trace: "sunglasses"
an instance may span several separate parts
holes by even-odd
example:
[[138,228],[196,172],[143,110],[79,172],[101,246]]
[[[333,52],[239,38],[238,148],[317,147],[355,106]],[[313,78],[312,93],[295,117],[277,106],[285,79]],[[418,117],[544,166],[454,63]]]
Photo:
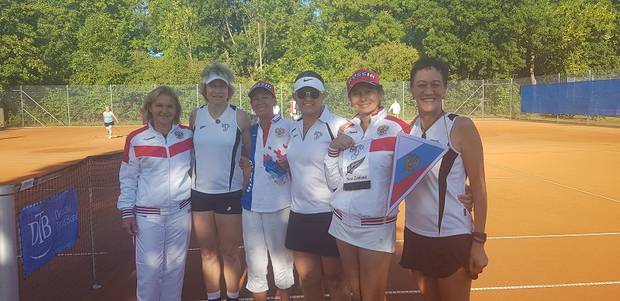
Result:
[[319,97],[321,92],[315,89],[303,89],[296,92],[295,93],[296,98],[298,99],[302,99],[306,97],[311,97],[309,98],[315,99]]

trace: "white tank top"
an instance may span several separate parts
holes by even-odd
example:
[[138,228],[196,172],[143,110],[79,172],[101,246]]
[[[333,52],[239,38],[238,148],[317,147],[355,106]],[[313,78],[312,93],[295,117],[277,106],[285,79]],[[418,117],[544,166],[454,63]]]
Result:
[[239,163],[241,152],[241,132],[237,124],[237,116],[236,107],[229,105],[218,119],[214,119],[208,111],[206,104],[197,110],[195,118],[194,133],[194,143],[195,159],[193,171],[193,189],[203,193],[216,194],[232,192],[237,191],[242,189],[243,176]]
[[458,199],[457,196],[465,193],[466,175],[461,155],[451,147],[450,134],[457,114],[445,113],[423,134],[419,118],[414,123],[410,134],[450,146],[448,151],[419,183],[406,199],[406,227],[415,233],[430,237],[443,237],[471,233],[473,225],[470,213]]

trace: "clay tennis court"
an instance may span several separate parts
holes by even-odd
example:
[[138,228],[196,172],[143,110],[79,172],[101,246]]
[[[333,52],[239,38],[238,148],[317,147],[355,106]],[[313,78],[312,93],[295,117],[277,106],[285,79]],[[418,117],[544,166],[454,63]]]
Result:
[[[619,300],[620,289],[620,129],[600,127],[512,121],[478,120],[477,124],[485,146],[485,160],[489,205],[487,231],[490,237],[486,248],[491,263],[478,280],[473,283],[472,300]],[[48,172],[90,155],[120,151],[130,127],[115,127],[116,138],[108,140],[102,127],[78,127],[72,128],[18,129],[0,130],[0,155],[2,159],[0,183],[12,183],[30,176]],[[103,284],[103,288],[88,293],[83,300],[133,300],[135,276],[127,267]],[[421,300],[411,276],[397,264],[400,255],[397,251],[389,280],[388,300]],[[200,259],[197,251],[191,250],[188,257],[183,300],[204,300],[206,296],[200,273]],[[402,239],[403,216],[399,221],[399,239]],[[104,261],[127,265],[112,257]],[[71,276],[67,275],[57,282],[71,282]],[[114,227],[117,221],[109,221],[109,227]]]

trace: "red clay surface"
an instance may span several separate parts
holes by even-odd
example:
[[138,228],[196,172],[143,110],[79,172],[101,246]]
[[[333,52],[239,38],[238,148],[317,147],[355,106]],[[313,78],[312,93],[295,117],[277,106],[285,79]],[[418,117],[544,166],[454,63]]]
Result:
[[[489,198],[487,230],[490,237],[486,247],[490,260],[489,266],[473,285],[472,300],[618,300],[620,293],[620,196],[620,129],[609,128],[511,121],[476,121],[485,145],[485,160]],[[6,129],[0,131],[1,183],[11,182],[56,169],[86,156],[122,150],[124,136],[108,140],[102,127],[71,128],[23,129]],[[84,298],[90,300],[133,300],[135,280],[129,267],[121,271],[101,289]],[[420,295],[410,293],[416,288],[409,273],[398,266],[399,256],[395,256],[389,282],[389,300],[421,300]],[[188,257],[183,300],[207,299],[200,272],[200,259],[197,251],[191,250]],[[123,136],[130,132],[130,127],[115,127],[115,135]],[[402,226],[404,218],[400,217],[398,238],[402,240]]]

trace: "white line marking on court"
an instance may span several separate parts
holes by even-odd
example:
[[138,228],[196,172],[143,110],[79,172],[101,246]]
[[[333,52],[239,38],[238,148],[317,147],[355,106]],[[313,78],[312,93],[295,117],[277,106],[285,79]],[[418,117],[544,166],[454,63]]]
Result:
[[602,236],[613,236],[620,235],[620,232],[606,232],[602,233],[583,233],[561,234],[557,234],[537,235],[533,235],[511,236],[503,236],[489,237],[490,240],[519,239],[526,239],[549,238],[556,238],[575,237],[579,237]]
[[570,186],[539,176],[525,172],[501,165],[491,164],[504,169],[510,170],[516,173],[520,173],[522,175],[534,177],[538,178],[543,181],[565,188],[573,190],[592,196],[601,198],[618,203],[620,203],[620,200],[615,199],[611,197],[587,191],[576,187]]
[[[580,233],[558,234],[554,234],[532,235],[526,235],[504,236],[498,236],[488,237],[489,240],[497,240],[518,239],[529,239],[552,238],[556,238],[579,237],[586,237],[609,236],[616,236],[620,235],[620,232],[603,232],[601,233]],[[402,243],[405,241],[401,239],[395,241],[398,243]]]
[[[571,283],[549,284],[514,285],[506,286],[500,286],[482,287],[472,288],[471,291],[492,291],[513,290],[536,289],[562,288],[579,287],[607,286],[614,285],[620,285],[620,281],[603,281],[601,282],[581,282]],[[420,290],[396,290],[386,291],[384,295],[403,295],[420,294]],[[302,299],[304,295],[291,295],[289,299]],[[267,300],[280,300],[279,296],[268,297]],[[250,301],[255,300],[252,298],[238,298],[242,301]],[[325,294],[325,297],[329,297],[329,294]],[[200,299],[200,301],[206,301],[208,300]]]

